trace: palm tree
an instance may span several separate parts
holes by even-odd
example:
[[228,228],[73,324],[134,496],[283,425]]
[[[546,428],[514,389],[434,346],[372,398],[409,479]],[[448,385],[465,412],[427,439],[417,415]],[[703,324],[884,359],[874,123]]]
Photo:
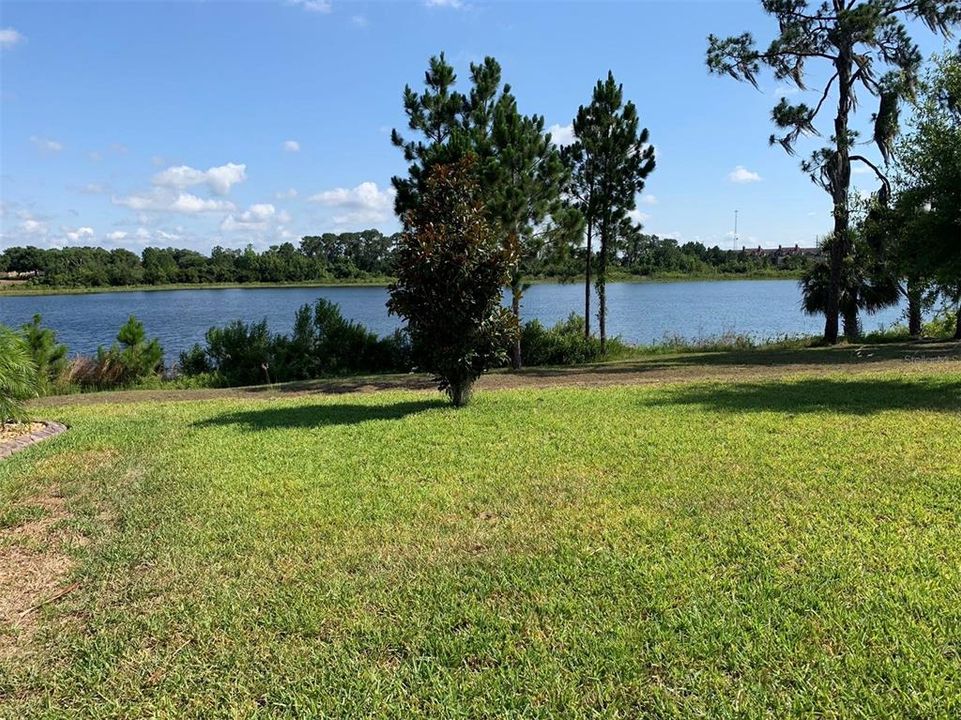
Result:
[[[838,309],[843,321],[844,336],[849,340],[856,340],[860,335],[859,312],[873,313],[899,302],[900,291],[897,279],[872,258],[863,243],[856,241],[853,254],[842,264],[838,300]],[[824,315],[828,308],[831,277],[831,266],[828,257],[820,257],[801,278],[802,308],[808,315]],[[832,241],[828,240],[823,244],[828,247]]]

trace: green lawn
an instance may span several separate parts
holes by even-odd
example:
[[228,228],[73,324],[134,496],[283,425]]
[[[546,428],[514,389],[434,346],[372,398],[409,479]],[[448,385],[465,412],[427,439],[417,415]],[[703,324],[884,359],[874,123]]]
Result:
[[733,384],[481,391],[466,410],[449,410],[435,394],[399,391],[345,395],[67,406],[44,411],[72,425],[67,434],[0,463],[0,519],[8,545],[18,523],[37,516],[34,500],[56,486],[65,497],[73,567],[60,585],[79,581],[77,589],[37,610],[31,643],[0,660],[0,716],[9,717],[775,717],[958,717],[961,713],[961,372],[931,364],[930,369]]

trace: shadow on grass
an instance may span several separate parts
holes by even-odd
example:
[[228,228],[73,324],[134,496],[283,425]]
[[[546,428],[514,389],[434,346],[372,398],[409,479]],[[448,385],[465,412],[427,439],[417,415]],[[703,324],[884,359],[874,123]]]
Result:
[[808,379],[784,384],[760,383],[678,387],[665,396],[644,402],[649,405],[698,405],[711,409],[733,413],[769,411],[787,413],[828,412],[865,415],[891,410],[910,410],[961,413],[961,382],[939,382],[861,379],[857,380]]
[[236,389],[236,391],[253,394],[264,393],[301,393],[346,394],[358,392],[400,389],[417,390],[437,389],[436,383],[429,376],[406,374],[386,374],[379,375],[333,378],[322,378],[313,380],[295,381],[274,385],[250,386]]
[[705,367],[736,367],[825,366],[864,365],[893,360],[926,361],[961,360],[961,344],[954,342],[909,342],[878,345],[848,345],[833,347],[778,350],[756,349],[721,351],[687,352],[675,355],[667,354],[617,362],[609,365],[601,364],[569,367],[527,368],[521,372],[530,377],[550,377],[571,376],[583,373],[616,375],[668,370],[694,366]]
[[275,407],[224,413],[208,419],[194,423],[194,427],[237,426],[248,431],[282,428],[311,428],[350,425],[379,420],[399,420],[416,413],[447,406],[442,399],[405,402],[383,405],[351,404],[322,404],[293,407]]

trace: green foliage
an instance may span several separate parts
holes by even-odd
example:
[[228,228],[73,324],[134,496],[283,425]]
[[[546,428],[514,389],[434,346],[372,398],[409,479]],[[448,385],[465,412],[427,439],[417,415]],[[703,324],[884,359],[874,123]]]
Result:
[[5,326],[0,325],[0,427],[10,421],[20,421],[27,420],[29,416],[24,407],[24,401],[39,394],[37,367],[31,356],[30,350],[22,336]]
[[206,353],[210,360],[209,364],[222,378],[225,384],[233,386],[269,383],[273,380],[271,371],[275,355],[276,341],[269,331],[266,319],[259,322],[248,324],[241,320],[236,320],[222,327],[211,327],[206,334]]
[[280,374],[285,379],[308,379],[351,372],[376,372],[400,368],[394,365],[393,349],[384,341],[358,323],[345,319],[336,304],[321,298],[313,306],[305,305],[297,311],[293,332],[289,339],[278,339],[278,347]]
[[[544,131],[544,117],[521,115],[510,85],[501,85],[501,67],[494,58],[488,57],[480,64],[470,64],[472,89],[465,95],[455,89],[457,76],[442,54],[430,60],[423,93],[417,93],[407,86],[403,95],[408,124],[416,139],[406,141],[396,129],[392,134],[392,144],[401,148],[409,165],[407,177],[393,177],[392,182],[397,192],[395,208],[400,216],[417,208],[432,166],[457,162],[469,155],[473,157],[480,198],[491,227],[515,258],[509,278],[512,295],[512,310],[519,321],[521,299],[526,288],[523,278],[531,263],[539,259],[545,240],[535,229],[548,214],[559,209],[561,191],[566,179],[566,169],[549,134]],[[516,368],[521,364],[520,347],[516,344],[512,351],[512,362]]]
[[572,313],[566,321],[560,323],[549,329],[537,320],[532,320],[524,325],[521,332],[521,343],[526,363],[533,366],[546,365],[571,365],[599,361],[603,356],[597,337],[586,335],[584,318]]
[[337,305],[325,299],[318,299],[314,305],[305,304],[296,311],[293,332],[289,335],[270,333],[266,320],[250,324],[238,320],[223,327],[211,327],[206,334],[206,348],[197,344],[180,355],[178,369],[184,377],[207,377],[212,384],[230,386],[302,380],[361,372],[408,371],[412,366],[409,337],[401,330],[380,339],[360,324],[344,319]]
[[[839,308],[844,321],[845,337],[850,340],[856,339],[860,334],[858,315],[860,311],[871,314],[897,303],[901,299],[897,279],[872,250],[861,234],[859,226],[852,231],[855,237],[853,254],[848,255],[841,267]],[[830,276],[829,251],[811,265],[801,278],[802,306],[806,313],[812,315],[824,314],[827,309]],[[828,245],[834,241],[829,237],[824,243]]]
[[[629,222],[627,213],[636,207],[636,196],[643,190],[647,176],[655,169],[654,147],[649,143],[649,130],[640,127],[636,106],[630,101],[624,102],[623,90],[610,71],[605,81],[597,81],[589,107],[581,106],[573,123],[575,142],[565,150],[564,157],[570,172],[569,196],[575,199],[576,207],[585,218],[590,232],[597,228],[600,239],[596,284],[599,300],[598,317],[602,352],[606,342],[606,287],[609,265],[616,256],[621,238],[640,235],[640,229]],[[585,294],[585,318],[589,321],[589,293]],[[590,283],[590,265],[585,282]],[[587,253],[590,261],[591,248],[589,243]]]
[[472,384],[485,370],[504,361],[504,348],[510,346],[517,331],[516,319],[500,306],[501,291],[517,255],[512,248],[503,244],[492,231],[486,218],[472,160],[468,158],[455,164],[435,167],[426,181],[417,206],[407,214],[396,266],[397,281],[390,286],[389,310],[406,321],[417,365],[437,378],[439,388],[448,394],[455,407],[468,402]]
[[21,330],[24,341],[34,364],[37,369],[37,383],[40,394],[46,394],[52,391],[57,384],[66,369],[67,346],[57,342],[55,331],[41,326],[42,318],[40,314],[35,314],[30,323],[23,325]]
[[197,376],[212,373],[214,369],[207,352],[199,343],[196,343],[186,350],[182,350],[179,354],[176,368],[179,374],[187,376]]
[[132,314],[118,332],[117,341],[109,349],[99,348],[96,357],[96,366],[92,376],[87,379],[99,387],[129,386],[159,375],[163,370],[163,351],[158,339],[147,340],[144,325]]
[[901,173],[889,225],[899,263],[906,273],[914,274],[931,282],[946,296],[957,302],[961,301],[961,192],[961,54],[938,57],[919,88],[919,96],[910,131],[897,146],[897,159]]

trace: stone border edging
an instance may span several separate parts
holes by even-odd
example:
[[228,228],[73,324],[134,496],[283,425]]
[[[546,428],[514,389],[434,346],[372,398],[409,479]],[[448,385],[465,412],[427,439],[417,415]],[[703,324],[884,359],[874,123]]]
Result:
[[0,441],[0,459],[6,458],[30,446],[48,438],[53,437],[62,433],[68,429],[64,424],[51,421],[35,421],[43,423],[45,427],[28,434],[4,441]]

